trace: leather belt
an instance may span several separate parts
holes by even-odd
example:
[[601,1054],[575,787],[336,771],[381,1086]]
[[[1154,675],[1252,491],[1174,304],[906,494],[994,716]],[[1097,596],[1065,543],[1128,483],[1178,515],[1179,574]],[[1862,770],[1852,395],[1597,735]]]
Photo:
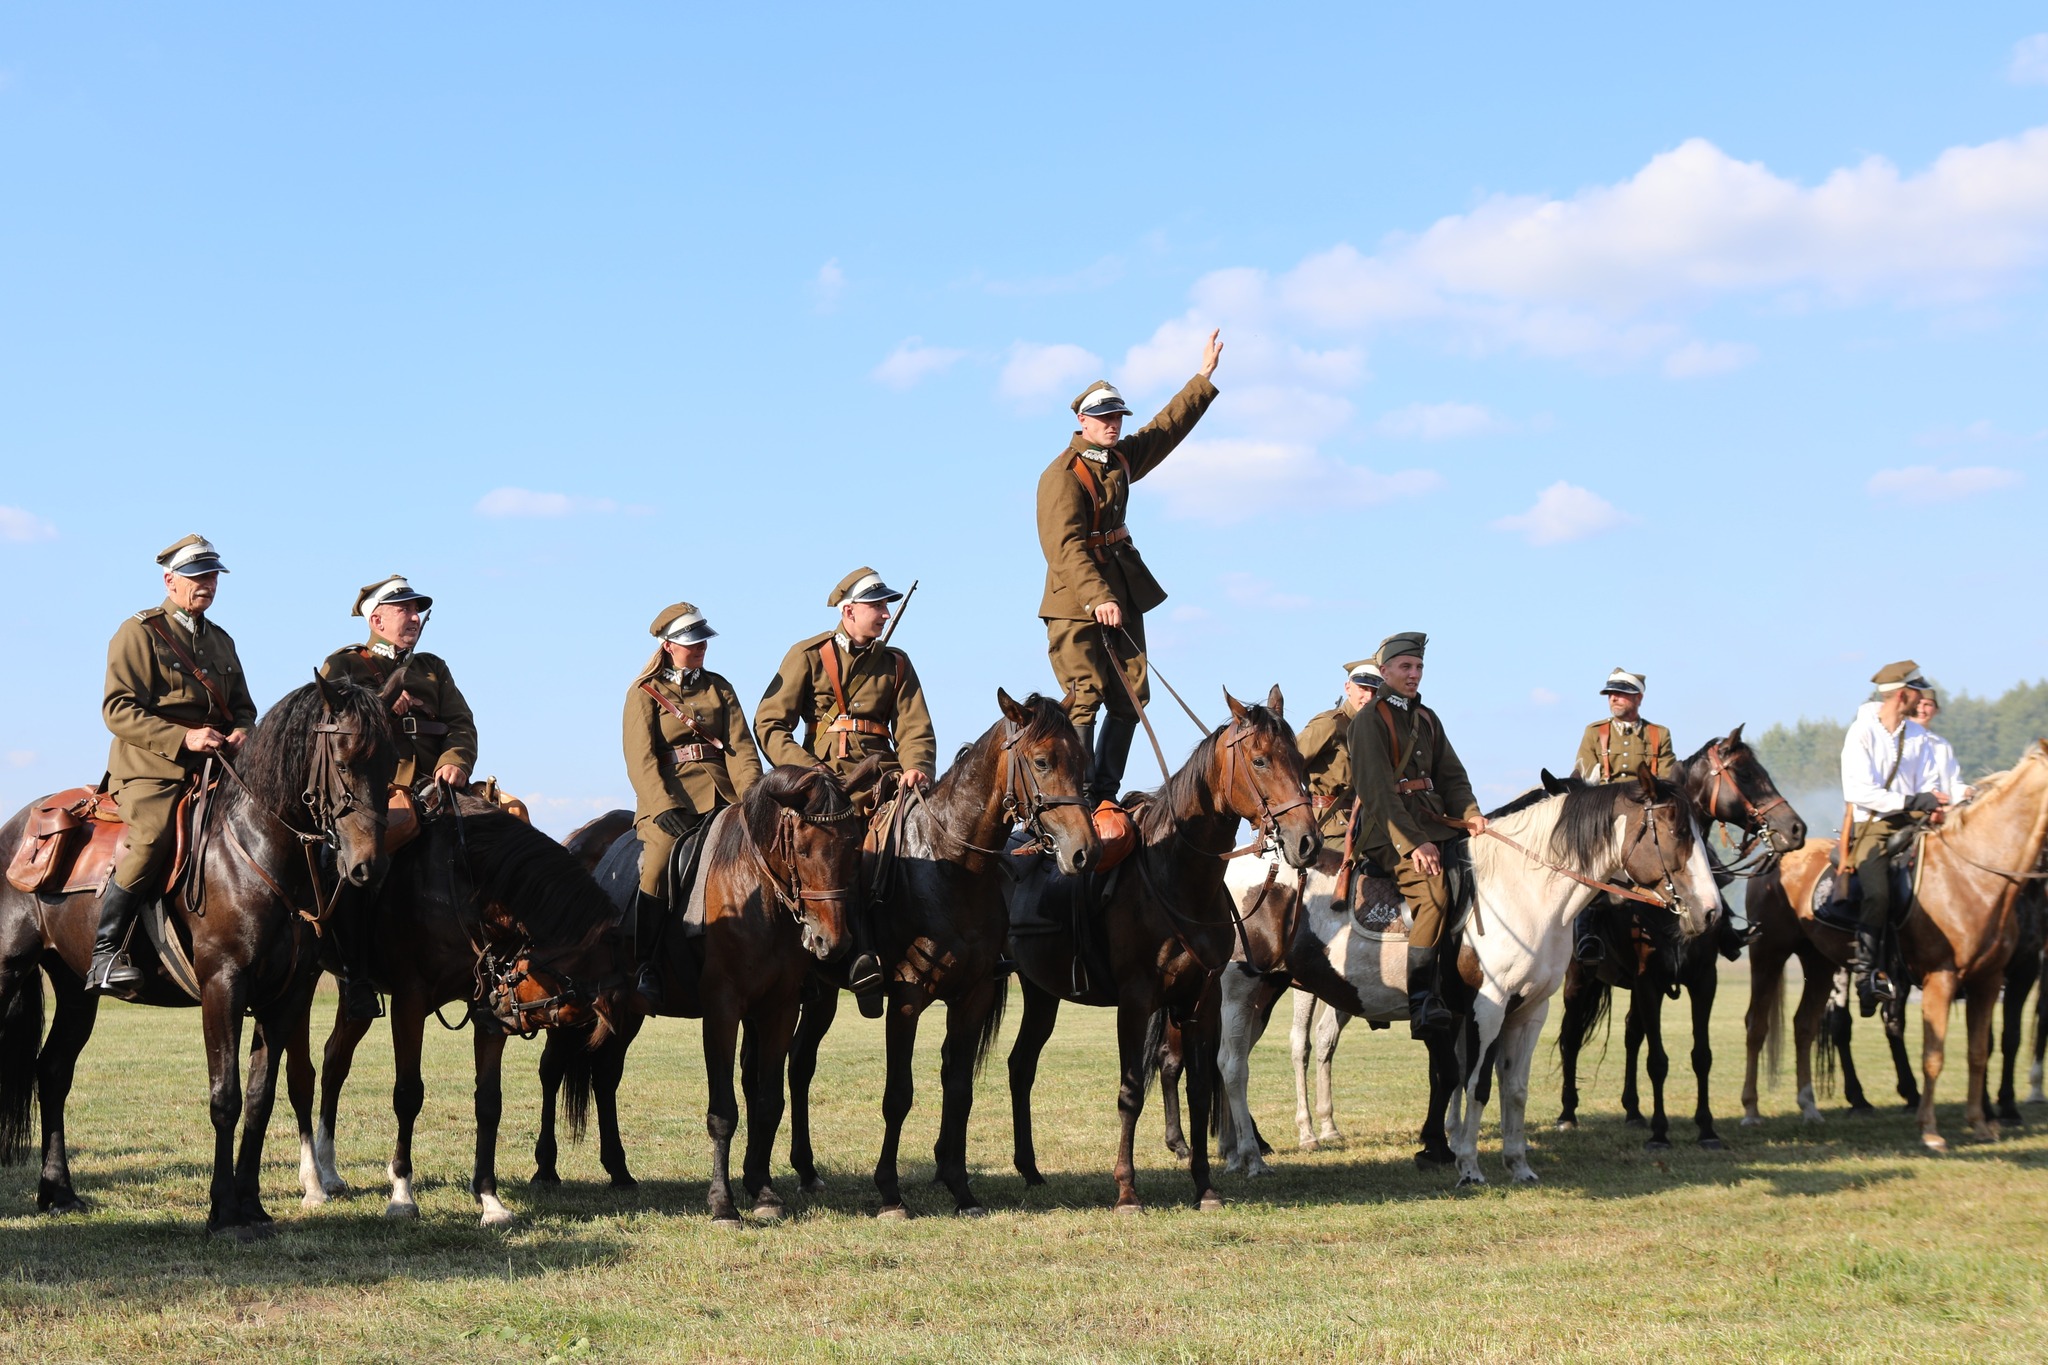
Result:
[[1331,809],[1339,804],[1339,798],[1334,794],[1312,794],[1310,799],[1312,810],[1325,811]]
[[1422,778],[1401,780],[1396,782],[1396,791],[1401,794],[1409,794],[1419,791],[1430,791],[1434,789],[1433,780],[1427,776]]
[[844,733],[848,732],[887,738],[890,734],[889,726],[883,722],[842,715],[834,719],[828,727],[828,733]]
[[712,745],[705,743],[691,744],[671,747],[668,752],[673,761],[678,765],[695,762],[707,762],[721,757],[718,751]]
[[1105,532],[1094,532],[1087,535],[1086,544],[1090,550],[1099,550],[1112,546],[1129,542],[1131,538],[1128,526],[1121,526]]
[[400,732],[409,735],[439,736],[449,733],[449,725],[432,719],[423,720],[411,714],[396,718]]

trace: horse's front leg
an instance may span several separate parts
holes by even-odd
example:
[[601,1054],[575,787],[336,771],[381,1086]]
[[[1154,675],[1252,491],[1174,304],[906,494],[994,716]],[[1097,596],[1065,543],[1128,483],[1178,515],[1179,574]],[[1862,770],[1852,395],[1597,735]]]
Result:
[[754,1200],[753,1216],[775,1222],[784,1216],[785,1204],[772,1185],[771,1168],[773,1149],[785,1106],[785,1078],[789,1046],[796,1027],[798,1004],[793,991],[787,999],[773,999],[762,1003],[749,1030],[754,1042],[753,1063],[748,1076],[747,1115],[748,1134],[742,1175],[743,1185]]
[[1157,1057],[1159,1086],[1162,1106],[1162,1138],[1167,1151],[1182,1160],[1190,1159],[1191,1151],[1181,1112],[1181,1084],[1184,1068],[1183,1045],[1178,1030],[1169,1023],[1161,1031]]
[[914,1102],[914,1051],[920,1013],[928,998],[918,986],[898,983],[891,989],[885,1021],[885,1082],[881,1105],[884,1129],[873,1178],[883,1202],[878,1217],[896,1219],[909,1217],[903,1205],[898,1172],[898,1154],[902,1127]]
[[593,1096],[598,1121],[600,1162],[615,1189],[636,1190],[638,1183],[629,1168],[618,1119],[617,1098],[627,1054],[643,1022],[639,1015],[629,1015],[613,1027],[614,1031],[590,1059]]
[[[1248,1101],[1249,1057],[1269,1017],[1259,1007],[1258,995],[1265,986],[1233,968],[1226,968],[1219,985],[1221,995],[1220,1026],[1215,1045],[1216,1071],[1221,1080],[1225,1122],[1221,1152],[1226,1172],[1242,1170],[1249,1178],[1271,1174],[1260,1153]],[[1297,1112],[1298,1129],[1302,1127],[1302,1115]],[[1302,1088],[1297,1076],[1298,1100]]]
[[1031,1098],[1039,1058],[1056,1024],[1060,998],[1038,987],[1026,977],[1018,977],[1024,1005],[1024,1013],[1007,1062],[1013,1117],[1013,1164],[1028,1186],[1039,1186],[1047,1183],[1036,1165],[1031,1106]]
[[1314,1035],[1315,1090],[1315,1111],[1318,1128],[1317,1140],[1319,1145],[1344,1145],[1345,1139],[1334,1120],[1334,1058],[1342,1033],[1352,1016],[1327,1004],[1315,1024]]
[[1823,1016],[1832,988],[1831,977],[1809,971],[1803,984],[1801,997],[1793,1016],[1793,1033],[1795,1052],[1796,1099],[1803,1121],[1816,1125],[1825,1119],[1818,1106],[1814,1078],[1814,1054]]
[[2002,1016],[2000,1034],[2001,1075],[1996,1112],[1998,1121],[2016,1125],[2023,1122],[2016,1091],[2017,1064],[2023,1038],[2027,999],[2038,978],[2041,960],[2039,954],[2016,954],[2007,969],[2002,998]]
[[1577,1110],[1580,1099],[1577,1077],[1577,1067],[1584,1040],[1601,1005],[1609,1000],[1609,988],[1599,979],[1575,970],[1567,973],[1558,1049],[1562,1079],[1560,1110],[1555,1127],[1560,1131],[1572,1131],[1578,1127]]
[[[1201,1008],[1181,1030],[1183,1065],[1187,1086],[1188,1116],[1196,1137],[1190,1161],[1190,1174],[1195,1187],[1197,1207],[1204,1210],[1220,1209],[1224,1202],[1212,1183],[1208,1136],[1211,1106],[1216,1100],[1215,1089],[1217,1044],[1213,1011]],[[1260,1162],[1256,1129],[1247,1111],[1239,1139],[1253,1162]]]
[[1461,1079],[1460,1092],[1461,1107],[1448,1135],[1457,1166],[1460,1186],[1483,1185],[1486,1181],[1478,1161],[1477,1141],[1484,1108],[1484,1096],[1490,1072],[1496,1061],[1496,1046],[1505,1023],[1505,1003],[1482,990],[1474,1002],[1474,1025],[1476,1044],[1471,1055],[1464,1059],[1465,1073]]
[[1645,1143],[1646,1150],[1656,1151],[1669,1149],[1668,1119],[1665,1107],[1665,1089],[1669,1071],[1669,1056],[1662,1037],[1661,1022],[1663,996],[1662,981],[1646,972],[1631,995],[1631,1014],[1642,1013],[1641,1031],[1646,1053],[1645,1067],[1652,1091],[1652,1109],[1650,1117],[1650,1134]]
[[1523,1005],[1503,1027],[1499,1045],[1499,1061],[1501,1120],[1504,1160],[1512,1181],[1535,1184],[1538,1178],[1527,1158],[1526,1107],[1529,1093],[1531,1065],[1550,1001],[1546,999]]
[[1624,1083],[1621,1098],[1624,1124],[1641,1128],[1647,1122],[1641,1110],[1638,1072],[1644,1040],[1644,1023],[1638,1006],[1646,983],[1640,973],[1634,986],[1630,988],[1630,1004],[1624,1019],[1625,1056],[1624,1069]]
[[733,1080],[734,1059],[738,1030],[737,1013],[706,1003],[702,1039],[707,1085],[707,1130],[711,1144],[711,1169],[707,1194],[710,1215],[716,1226],[742,1227],[730,1186],[730,1147],[738,1122],[738,1103]]
[[[1311,992],[1297,988],[1292,993],[1292,1016],[1289,1037],[1289,1050],[1297,1101],[1296,1113],[1298,1144],[1302,1151],[1316,1151],[1320,1143],[1313,1121],[1309,1096],[1311,1047],[1317,999]],[[1224,1038],[1228,1039],[1228,1025],[1226,1021]]]
[[535,1170],[529,1184],[556,1188],[561,1182],[558,1166],[558,1142],[556,1134],[557,1096],[566,1078],[570,1061],[567,1050],[575,1045],[567,1032],[552,1029],[544,1035],[542,1052],[536,1069],[541,1095],[541,1105],[534,1150]]
[[283,1059],[288,1099],[293,1112],[300,1146],[299,1179],[302,1191],[302,1207],[310,1208],[325,1204],[331,1197],[323,1181],[317,1154],[315,1127],[315,1109],[317,1098],[316,1075],[310,1054],[310,1020],[316,976],[290,1014]]
[[389,1010],[395,1073],[392,1102],[397,1128],[394,1150],[387,1169],[392,1186],[385,1216],[389,1218],[418,1218],[419,1212],[414,1192],[411,1156],[413,1130],[425,1098],[421,1064],[424,1022],[427,1009],[418,992],[402,990],[391,995]]
[[997,1022],[996,1010],[1008,983],[990,979],[947,1005],[946,1033],[941,1056],[942,1110],[938,1136],[934,1148],[937,1175],[956,1199],[956,1212],[970,1217],[987,1212],[972,1190],[967,1165],[967,1135],[973,1105],[977,1063],[986,1042],[992,1041]]
[[1713,1065],[1710,1031],[1712,1012],[1718,989],[1718,958],[1708,957],[1704,966],[1696,969],[1687,987],[1691,1014],[1692,1032],[1691,1062],[1696,1078],[1696,1103],[1694,1119],[1698,1133],[1697,1144],[1706,1150],[1721,1150],[1725,1145],[1717,1133],[1711,1108],[1709,1083]]
[[342,1091],[351,1071],[354,1052],[374,1021],[350,1018],[344,1004],[338,999],[334,1024],[323,1050],[323,1060],[319,1075],[320,1105],[318,1122],[314,1135],[314,1157],[319,1181],[327,1196],[338,1196],[347,1192],[350,1186],[339,1173],[335,1150],[339,1103]]
[[76,1193],[69,1167],[65,1128],[66,1101],[74,1078],[76,1061],[93,1032],[99,997],[85,991],[79,978],[60,968],[48,974],[56,997],[53,1020],[36,1059],[36,1085],[41,1114],[42,1160],[36,1202],[39,1211],[57,1214],[84,1212],[88,1206]]
[[817,1168],[812,1142],[810,1118],[810,1088],[815,1075],[821,1043],[835,1021],[840,993],[836,986],[813,977],[809,994],[802,1003],[797,1031],[793,1039],[788,1068],[789,1103],[791,1123],[790,1162],[799,1179],[799,1188],[808,1194],[823,1191],[824,1182]]
[[[276,1093],[276,1081],[282,1060],[283,1041],[293,1027],[293,1019],[299,1009],[296,999],[254,1020],[235,1179],[238,1205],[244,1225],[262,1229],[274,1221],[262,1206],[260,1189],[263,1150]],[[311,1077],[307,1078],[305,1089],[311,1091]]]
[[1143,1208],[1135,1186],[1135,1137],[1144,1102],[1148,1039],[1153,1008],[1125,996],[1117,1005],[1117,1025],[1120,1065],[1118,1108],[1121,1129],[1113,1174],[1117,1188],[1116,1212],[1139,1212]]
[[516,1218],[498,1196],[495,1169],[495,1156],[502,1113],[502,1062],[507,1036],[497,1029],[478,1024],[472,1026],[475,1073],[474,1110],[476,1129],[471,1192],[482,1210],[481,1226],[508,1226]]
[[225,965],[206,978],[202,987],[202,1025],[209,1072],[209,1105],[214,1135],[214,1154],[209,1203],[208,1231],[230,1234],[247,1241],[251,1235],[236,1190],[235,1133],[242,1112],[242,1090],[239,1063],[239,1050],[245,993],[241,971]]
[[1969,1062],[1969,1086],[1966,1114],[1974,1138],[1981,1141],[1996,1141],[2000,1135],[1998,1123],[1987,1111],[1988,1070],[1994,1012],[2001,983],[1998,977],[1987,974],[1986,978],[1969,984],[1966,994],[1966,1022]]
[[1937,1084],[1945,1063],[1945,1044],[1956,981],[1954,970],[1942,970],[1929,973],[1922,982],[1923,1053],[1922,1057],[1923,1087],[1918,1115],[1923,1146],[1931,1152],[1946,1153],[1949,1145],[1939,1133],[1935,1115],[1935,1097]]

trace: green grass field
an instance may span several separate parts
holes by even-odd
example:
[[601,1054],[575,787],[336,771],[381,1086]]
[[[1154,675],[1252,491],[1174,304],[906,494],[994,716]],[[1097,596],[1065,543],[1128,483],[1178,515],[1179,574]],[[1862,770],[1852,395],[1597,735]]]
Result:
[[[1423,1099],[1420,1049],[1398,1031],[1349,1030],[1338,1056],[1341,1151],[1295,1152],[1283,1015],[1255,1058],[1254,1110],[1279,1150],[1272,1179],[1220,1178],[1229,1207],[1206,1215],[1189,1207],[1190,1184],[1160,1142],[1156,1095],[1140,1131],[1144,1217],[1110,1214],[1115,1078],[1110,1015],[1069,1008],[1042,1067],[1036,1111],[1046,1187],[1029,1191],[1011,1171],[1008,1091],[999,1059],[984,1079],[971,1153],[989,1219],[957,1220],[943,1190],[927,1183],[937,1111],[935,1028],[925,1029],[919,1100],[904,1142],[912,1222],[878,1223],[868,1171],[879,1141],[880,1027],[844,1010],[820,1068],[817,1133],[831,1188],[805,1198],[777,1162],[795,1217],[780,1225],[719,1232],[706,1221],[702,1070],[695,1024],[660,1020],[641,1036],[621,1099],[638,1191],[610,1191],[589,1144],[565,1151],[560,1191],[530,1190],[537,1044],[509,1049],[503,1192],[522,1217],[510,1231],[481,1230],[467,1191],[469,1041],[429,1027],[427,1104],[418,1139],[420,1221],[386,1222],[382,1170],[391,1139],[389,1044],[380,1030],[362,1050],[344,1110],[339,1157],[358,1192],[313,1212],[299,1209],[292,1121],[282,1102],[272,1128],[266,1194],[279,1234],[252,1247],[211,1240],[202,1231],[210,1142],[196,1013],[109,1006],[82,1062],[70,1114],[75,1176],[92,1212],[55,1221],[33,1214],[34,1167],[0,1171],[0,1358],[34,1361],[425,1361],[909,1359],[1976,1359],[2048,1357],[2048,1114],[1993,1147],[1961,1141],[1962,1056],[1952,1049],[1942,1117],[1957,1153],[1923,1157],[1903,1112],[1855,1120],[1830,1100],[1822,1127],[1798,1122],[1789,1074],[1766,1092],[1767,1127],[1737,1127],[1746,967],[1731,968],[1720,999],[1715,1094],[1728,1151],[1696,1151],[1689,1120],[1674,1124],[1675,1150],[1653,1156],[1619,1119],[1620,1036],[1591,1052],[1581,1130],[1557,1134],[1555,1051],[1541,1053],[1531,1108],[1537,1187],[1454,1193],[1451,1176],[1409,1162]],[[1880,1034],[1865,1027],[1857,1051],[1873,1099],[1891,1092]],[[1489,1121],[1481,1158],[1499,1180],[1497,1132]],[[1690,1096],[1681,1035],[1672,1078]]]

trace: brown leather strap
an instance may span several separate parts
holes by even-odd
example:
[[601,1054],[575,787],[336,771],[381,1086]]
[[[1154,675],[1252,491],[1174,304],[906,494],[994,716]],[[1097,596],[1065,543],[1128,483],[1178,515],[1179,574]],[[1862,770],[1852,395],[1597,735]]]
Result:
[[1333,794],[1311,794],[1311,809],[1320,812],[1326,812],[1336,807],[1339,801],[1338,795]]
[[232,706],[225,694],[191,653],[178,643],[160,617],[150,617],[142,623],[165,644],[182,664],[200,683],[231,729],[235,723]]
[[838,720],[847,718],[849,709],[847,696],[844,688],[836,640],[826,639],[820,652],[822,665],[828,682],[832,690],[838,713],[827,728],[838,732],[837,757],[848,758],[850,751],[850,742],[846,736],[847,732],[838,728]]
[[841,734],[854,733],[885,737],[890,736],[890,728],[886,723],[840,714],[827,728],[828,732]]
[[704,745],[723,753],[727,747],[723,741],[707,732],[675,703],[655,689],[650,682],[643,681],[639,686],[660,706],[701,739]]
[[[1603,783],[1612,782],[1612,766],[1610,743],[1612,720],[1599,723],[1601,770]],[[1659,746],[1659,732],[1668,737],[1669,731],[1644,720],[1642,727],[1648,759],[1654,766],[1656,750]]]
[[[1099,563],[1106,563],[1108,546],[1126,542],[1130,539],[1127,526],[1120,526],[1106,533],[1101,529],[1103,488],[1088,467],[1089,463],[1085,456],[1077,454],[1072,461],[1073,471],[1086,492],[1089,516],[1089,529],[1086,539],[1089,554]],[[1129,480],[1129,466],[1120,452],[1112,449],[1108,452]]]
[[1434,791],[1433,779],[1429,777],[1422,777],[1413,779],[1403,779],[1396,782],[1396,790],[1401,794],[1409,794],[1416,791]]
[[700,743],[670,747],[668,751],[671,758],[678,766],[689,763],[710,761],[719,756],[717,751],[708,745]]

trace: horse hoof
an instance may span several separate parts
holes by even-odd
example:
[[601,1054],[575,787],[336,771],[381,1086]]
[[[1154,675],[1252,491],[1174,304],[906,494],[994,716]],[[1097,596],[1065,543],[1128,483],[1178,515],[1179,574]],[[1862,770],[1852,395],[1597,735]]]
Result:
[[1625,1115],[1623,1122],[1625,1126],[1636,1127],[1648,1127],[1647,1120],[1639,1114]]
[[1191,1160],[1192,1150],[1186,1142],[1166,1144],[1169,1152],[1177,1158],[1183,1161]]
[[1817,1110],[1803,1111],[1801,1115],[1802,1122],[1815,1126],[1824,1124],[1826,1118]]
[[779,1203],[759,1203],[752,1209],[752,1217],[757,1221],[768,1224],[778,1223],[786,1217],[786,1211],[783,1205]]
[[493,1208],[489,1208],[480,1215],[480,1226],[488,1228],[513,1226],[517,1221],[517,1215],[508,1208],[500,1205]]
[[1213,1211],[1223,1209],[1224,1201],[1221,1196],[1212,1191],[1203,1194],[1198,1200],[1197,1209],[1204,1211]]
[[1670,1150],[1671,1144],[1668,1140],[1652,1138],[1644,1142],[1644,1151],[1659,1152]]
[[826,1188],[826,1182],[822,1176],[813,1175],[801,1180],[799,1186],[800,1191],[807,1194],[819,1194],[824,1192]]
[[612,1189],[625,1191],[637,1190],[639,1183],[636,1178],[626,1173],[612,1175],[610,1183]]
[[886,1207],[878,1211],[875,1218],[879,1221],[908,1221],[911,1216],[907,1209],[900,1204]]
[[1319,1139],[1312,1137],[1304,1137],[1299,1140],[1298,1148],[1301,1152],[1310,1153],[1318,1151],[1320,1147]]
[[1871,1115],[1877,1112],[1874,1106],[1866,1102],[1850,1104],[1847,1108],[1848,1115],[1859,1117]]
[[1935,1155],[1946,1155],[1949,1151],[1949,1145],[1945,1139],[1936,1134],[1928,1134],[1922,1136],[1922,1144],[1926,1151]]
[[1246,1179],[1258,1179],[1270,1177],[1274,1174],[1271,1167],[1263,1163],[1247,1167],[1244,1173]]
[[551,1190],[558,1189],[562,1183],[559,1173],[552,1171],[538,1171],[530,1178],[529,1183],[531,1187]]
[[1539,1177],[1533,1170],[1525,1168],[1511,1173],[1511,1179],[1516,1183],[1521,1184],[1532,1185],[1540,1183]]
[[303,1193],[301,1203],[303,1209],[312,1209],[321,1207],[329,1202],[329,1197],[324,1190],[310,1189]]
[[1555,1126],[1555,1131],[1562,1132],[1570,1132],[1577,1131],[1578,1127],[1576,1120],[1568,1119],[1560,1119]]
[[1119,1203],[1114,1206],[1113,1212],[1118,1215],[1138,1215],[1144,1212],[1143,1204],[1135,1201],[1127,1203]]
[[1447,1154],[1425,1150],[1416,1152],[1413,1159],[1415,1166],[1420,1170],[1427,1171],[1438,1170],[1453,1164],[1455,1158]]
[[246,1224],[234,1224],[209,1228],[210,1234],[214,1237],[232,1241],[241,1245],[248,1245],[257,1241],[266,1234],[260,1229]]
[[1701,1150],[1714,1151],[1725,1150],[1726,1143],[1717,1137],[1701,1137],[1697,1144]]
[[734,1211],[720,1214],[713,1214],[711,1221],[714,1228],[729,1229],[744,1229],[745,1223]]
[[984,1206],[976,1204],[959,1207],[956,1212],[958,1217],[979,1219],[989,1216],[989,1210]]
[[1340,1148],[1346,1145],[1342,1133],[1332,1130],[1319,1135],[1319,1142],[1326,1147]]
[[1487,1183],[1483,1175],[1465,1175],[1460,1177],[1457,1183],[1457,1188],[1484,1187]]
[[1020,1174],[1028,1187],[1041,1187],[1047,1183],[1045,1177],[1033,1166],[1033,1168],[1020,1170]]
[[1765,1121],[1760,1115],[1745,1114],[1740,1121],[1740,1127],[1759,1127],[1764,1125]]
[[331,1180],[322,1180],[322,1187],[326,1195],[332,1198],[340,1198],[352,1193],[352,1188],[346,1180],[337,1176]]
[[387,1204],[385,1212],[385,1218],[393,1220],[417,1220],[420,1216],[420,1211],[416,1203],[408,1202],[403,1203],[394,1201]]
[[56,1197],[46,1204],[42,1205],[39,1211],[50,1216],[58,1216],[82,1214],[88,1212],[88,1205],[74,1193],[68,1192],[62,1196]]

